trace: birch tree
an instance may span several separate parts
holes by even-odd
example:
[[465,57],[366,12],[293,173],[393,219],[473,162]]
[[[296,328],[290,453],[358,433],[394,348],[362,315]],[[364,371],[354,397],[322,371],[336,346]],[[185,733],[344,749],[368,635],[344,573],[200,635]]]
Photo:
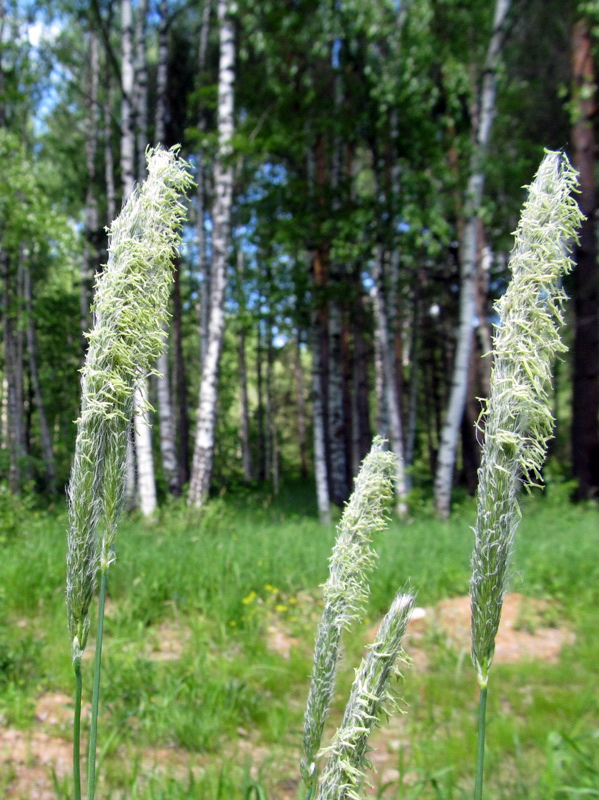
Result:
[[404,516],[407,512],[407,492],[404,465],[404,452],[402,423],[400,409],[400,401],[394,363],[389,341],[389,327],[387,311],[385,307],[383,288],[383,248],[379,246],[375,260],[373,298],[376,338],[382,367],[383,401],[386,408],[391,448],[396,457],[396,474],[395,489],[397,501],[396,509],[399,516]]
[[[136,141],[135,118],[135,97],[134,24],[131,0],[121,0],[121,74],[122,88],[121,111],[121,169],[123,196],[125,202],[134,189]],[[155,510],[157,505],[151,432],[148,417],[147,386],[139,386],[135,393],[134,404],[135,461],[137,468],[137,492],[140,510],[144,516],[150,516]],[[144,63],[145,59],[140,59],[138,54],[138,66]],[[145,26],[141,25],[137,32],[143,33]],[[139,11],[143,12],[145,3],[142,3]],[[128,457],[133,461],[133,453]]]
[[511,0],[496,0],[493,21],[493,27],[482,75],[482,83],[478,100],[479,120],[471,157],[459,246],[460,264],[460,290],[459,323],[450,395],[439,449],[434,488],[435,507],[440,516],[445,517],[449,515],[452,483],[459,433],[466,402],[475,313],[478,242],[478,229],[485,178],[484,160],[487,153],[496,107],[497,70],[504,45],[506,19],[510,8]]
[[197,425],[189,497],[190,504],[198,508],[202,506],[208,495],[213,464],[216,418],[218,398],[218,378],[225,324],[225,292],[227,284],[227,264],[233,190],[232,143],[234,128],[234,91],[235,63],[234,25],[231,16],[231,3],[227,0],[218,0],[219,47],[218,110],[218,151],[214,173],[214,185],[215,197],[213,211],[212,258],[210,308],[207,347],[203,363],[198,406]]
[[[180,475],[176,449],[175,428],[169,378],[169,347],[164,347],[158,360],[157,395],[157,401],[160,426],[160,449],[163,472],[170,492],[177,497],[181,492]],[[156,86],[156,106],[154,134],[155,144],[166,144],[166,124],[168,81],[168,4],[166,0],[161,0],[159,5],[158,56]]]

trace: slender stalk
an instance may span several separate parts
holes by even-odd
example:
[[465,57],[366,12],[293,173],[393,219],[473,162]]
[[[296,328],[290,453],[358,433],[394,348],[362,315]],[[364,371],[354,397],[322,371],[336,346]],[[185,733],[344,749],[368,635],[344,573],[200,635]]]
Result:
[[81,718],[82,690],[82,683],[81,660],[80,656],[73,661],[76,687],[75,692],[74,725],[73,744],[73,770],[74,792],[74,800],[81,800],[81,785],[80,762]]
[[483,783],[484,767],[485,745],[486,721],[487,689],[487,685],[483,685],[480,690],[478,726],[477,743],[476,770],[474,796],[474,800],[482,800],[483,794]]
[[107,577],[107,570],[105,567],[101,572],[97,632],[94,665],[94,678],[92,696],[92,710],[89,745],[88,766],[88,781],[87,800],[94,800],[95,790],[96,752],[98,719],[101,667],[101,656],[103,637],[104,614]]

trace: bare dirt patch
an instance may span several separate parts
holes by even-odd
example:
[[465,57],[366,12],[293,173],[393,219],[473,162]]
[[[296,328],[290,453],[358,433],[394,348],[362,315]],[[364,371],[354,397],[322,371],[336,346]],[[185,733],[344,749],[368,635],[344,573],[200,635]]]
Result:
[[[575,640],[575,634],[564,625],[558,626],[548,621],[556,617],[555,609],[546,601],[529,598],[517,593],[505,595],[500,626],[496,640],[494,663],[513,664],[523,661],[538,660],[548,663],[557,663],[563,646],[572,644]],[[434,640],[440,637],[445,646],[457,652],[470,652],[470,600],[468,596],[443,600],[431,608],[416,608],[409,622],[405,640],[405,649],[412,661],[415,669],[426,669],[435,644]],[[366,637],[369,642],[374,640],[378,625],[368,629]]]
[[[558,627],[547,622],[551,607],[546,601],[529,598],[517,593],[507,594],[504,600],[500,625],[496,640],[494,663],[513,664],[523,661],[540,660],[546,663],[557,663],[562,647],[573,643],[575,639],[574,633],[565,626]],[[457,651],[470,651],[470,597],[459,597],[442,601],[429,612],[431,624],[446,636],[447,645]]]
[[177,620],[169,620],[148,629],[148,642],[145,654],[148,659],[155,662],[166,662],[179,660],[182,656],[186,646],[190,640],[191,632],[189,628]]
[[6,793],[7,800],[57,800],[52,781],[52,770],[60,780],[71,773],[72,745],[67,741],[38,731],[29,733],[10,729],[0,731],[0,765],[11,777]]

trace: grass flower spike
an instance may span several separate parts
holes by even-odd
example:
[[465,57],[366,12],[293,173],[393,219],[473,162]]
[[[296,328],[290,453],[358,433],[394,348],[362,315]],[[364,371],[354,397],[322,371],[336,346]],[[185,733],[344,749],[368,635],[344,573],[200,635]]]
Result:
[[88,334],[89,348],[82,374],[82,405],[69,491],[69,517],[67,570],[67,603],[69,626],[75,649],[85,647],[87,635],[89,606],[101,560],[105,566],[113,543],[116,523],[122,507],[126,445],[136,383],[150,372],[163,347],[168,298],[172,279],[171,259],[179,241],[178,233],[185,211],[178,198],[192,182],[184,163],[177,159],[175,151],[156,150],[148,152],[148,179],[132,195],[110,230],[108,263],[97,279],[93,330]]
[[368,740],[374,726],[379,723],[382,716],[390,713],[394,700],[390,681],[396,669],[396,662],[401,650],[402,641],[414,602],[413,596],[399,593],[396,597],[382,622],[375,641],[357,672],[342,723],[335,735],[331,745],[325,752],[329,754],[329,759],[318,788],[317,800],[360,800],[360,788],[365,778],[365,770],[369,765],[367,758]]
[[471,585],[472,635],[472,656],[481,689],[481,722],[476,797],[482,796],[482,759],[484,751],[484,713],[488,680],[508,577],[513,540],[520,517],[517,495],[519,484],[536,485],[541,479],[540,472],[553,426],[550,404],[551,371],[555,357],[566,349],[559,336],[564,296],[560,279],[572,269],[568,248],[583,217],[572,194],[577,185],[576,174],[563,153],[547,152],[529,192],[515,236],[515,244],[510,261],[512,276],[508,289],[497,305],[499,320],[493,342],[494,358],[489,399],[483,413],[485,437],[480,468]]
[[95,757],[103,617],[107,570],[110,564],[119,516],[123,506],[128,436],[136,387],[151,371],[164,346],[164,332],[172,273],[172,258],[180,241],[179,231],[186,211],[179,198],[192,183],[185,161],[177,159],[176,149],[148,151],[148,179],[131,196],[109,231],[109,260],[96,282],[93,330],[88,334],[89,346],[82,374],[82,403],[68,495],[69,513],[67,564],[67,610],[76,682],[74,748],[75,800],[80,798],[79,750],[81,695],[81,657],[87,641],[90,605],[100,572],[101,582],[88,770],[88,799],[93,800],[95,785]]
[[311,683],[305,717],[303,746],[302,775],[307,786],[312,788],[316,779],[316,755],[319,749],[326,716],[333,693],[342,630],[361,617],[368,595],[367,574],[373,565],[374,555],[371,545],[373,535],[384,528],[386,523],[386,506],[392,495],[393,479],[396,471],[395,456],[384,448],[384,441],[377,437],[370,452],[365,458],[355,482],[354,491],[343,512],[337,540],[331,557],[329,578],[324,586],[324,610],[317,634]]

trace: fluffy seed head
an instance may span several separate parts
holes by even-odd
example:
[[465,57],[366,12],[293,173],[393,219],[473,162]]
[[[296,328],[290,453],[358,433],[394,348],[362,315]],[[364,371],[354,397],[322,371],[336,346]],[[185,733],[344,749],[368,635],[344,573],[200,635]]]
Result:
[[95,586],[98,569],[107,567],[123,499],[127,439],[136,385],[150,372],[164,345],[164,327],[172,275],[172,258],[180,240],[179,231],[186,211],[178,198],[192,183],[185,162],[177,158],[177,147],[169,151],[148,149],[148,179],[134,191],[109,231],[109,260],[96,282],[93,329],[88,335],[89,347],[82,373],[82,403],[69,490],[69,517],[67,567],[67,610],[74,657],[78,657],[85,646],[89,624],[89,607]]
[[515,244],[510,261],[512,279],[505,294],[496,305],[499,320],[493,340],[494,358],[489,399],[482,413],[485,437],[480,468],[471,585],[472,624],[472,657],[481,685],[487,684],[508,576],[509,563],[515,531],[520,518],[517,494],[519,482],[531,486],[538,483],[548,441],[553,431],[549,392],[554,359],[566,349],[559,336],[564,296],[560,280],[572,267],[568,249],[583,218],[572,193],[577,187],[576,173],[561,152],[547,152],[529,192],[515,236]]
[[387,521],[386,508],[391,497],[396,469],[396,457],[385,449],[385,442],[376,436],[371,450],[364,460],[355,482],[355,488],[344,510],[338,529],[338,536],[330,561],[330,573],[323,590],[325,606],[316,639],[312,676],[304,723],[302,775],[308,786],[314,781],[316,766],[316,755],[319,749],[326,717],[334,689],[336,668],[339,657],[341,632],[362,615],[368,596],[368,574],[374,564],[374,552],[371,546],[373,535],[384,529]]
[[357,671],[342,723],[335,735],[330,746],[323,751],[329,758],[318,787],[317,800],[360,800],[360,788],[365,779],[365,770],[370,766],[367,759],[368,741],[373,728],[398,705],[391,684],[410,613],[414,604],[413,596],[401,593],[396,596],[377,633],[376,639]]

